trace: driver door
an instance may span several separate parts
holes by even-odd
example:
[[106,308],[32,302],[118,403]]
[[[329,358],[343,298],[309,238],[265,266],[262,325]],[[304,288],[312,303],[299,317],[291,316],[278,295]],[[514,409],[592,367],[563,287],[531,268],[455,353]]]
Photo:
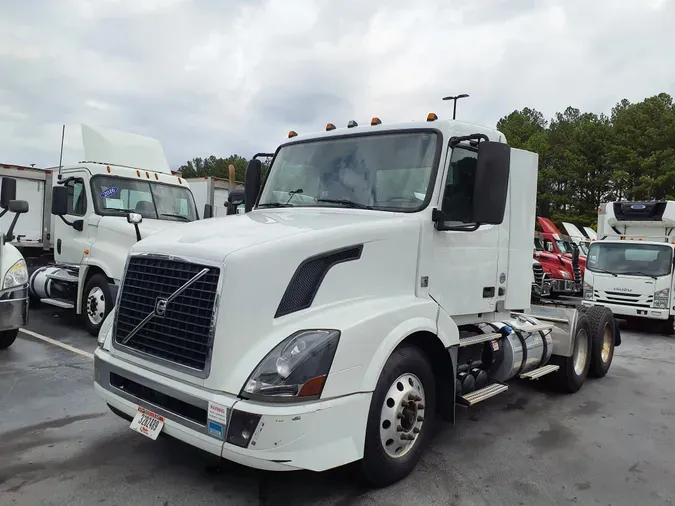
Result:
[[64,218],[71,223],[80,223],[82,230],[77,230],[72,226],[68,225],[61,219],[57,217],[55,221],[54,232],[55,236],[54,247],[54,255],[56,262],[75,265],[81,265],[84,255],[84,250],[88,248],[88,226],[86,217],[91,206],[88,197],[84,178],[76,176],[64,185],[68,190],[68,213]]

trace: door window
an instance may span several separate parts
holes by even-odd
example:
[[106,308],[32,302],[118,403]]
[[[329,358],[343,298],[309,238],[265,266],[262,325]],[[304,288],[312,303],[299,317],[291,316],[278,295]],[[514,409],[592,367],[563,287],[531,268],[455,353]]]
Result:
[[475,185],[475,177],[477,162],[477,152],[463,147],[455,147],[453,150],[448,171],[442,205],[442,210],[449,222],[474,223],[473,216],[473,200]]
[[86,192],[84,190],[84,180],[79,178],[70,181],[65,185],[68,190],[68,215],[83,216],[86,214],[87,204]]

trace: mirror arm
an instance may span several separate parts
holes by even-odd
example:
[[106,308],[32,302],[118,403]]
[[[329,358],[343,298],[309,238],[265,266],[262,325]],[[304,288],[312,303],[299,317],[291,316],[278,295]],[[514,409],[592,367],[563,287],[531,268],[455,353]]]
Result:
[[16,213],[14,216],[9,228],[8,229],[5,235],[5,240],[10,242],[14,240],[14,238],[13,231],[20,215],[20,213]]
[[452,149],[461,142],[468,141],[473,141],[471,140],[478,141],[483,140],[489,142],[489,137],[484,134],[478,133],[464,136],[459,136],[451,137],[449,141],[449,145]]
[[139,223],[134,223],[135,230],[136,234],[137,241],[139,241],[142,239],[140,231],[138,224]]
[[447,218],[444,212],[436,208],[432,209],[432,220],[435,224],[435,228],[440,231],[449,231],[472,232],[476,230],[480,227],[480,223],[472,223],[457,225],[445,225]]
[[71,227],[75,226],[74,225],[74,222],[70,222],[65,219],[63,215],[59,215],[59,218],[67,225]]
[[5,209],[1,212],[0,213],[0,218],[2,218],[9,210],[10,209]]

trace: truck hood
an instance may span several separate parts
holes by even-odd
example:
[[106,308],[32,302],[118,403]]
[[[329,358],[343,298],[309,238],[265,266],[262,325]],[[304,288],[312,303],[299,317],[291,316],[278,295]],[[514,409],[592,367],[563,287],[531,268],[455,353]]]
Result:
[[190,257],[197,257],[221,263],[230,253],[249,247],[283,239],[299,234],[321,233],[326,230],[333,230],[340,227],[390,219],[397,215],[383,212],[327,208],[296,208],[291,211],[282,209],[266,210],[255,210],[246,214],[207,219],[185,224],[175,229],[159,232],[135,244],[131,251],[135,253],[145,252]]

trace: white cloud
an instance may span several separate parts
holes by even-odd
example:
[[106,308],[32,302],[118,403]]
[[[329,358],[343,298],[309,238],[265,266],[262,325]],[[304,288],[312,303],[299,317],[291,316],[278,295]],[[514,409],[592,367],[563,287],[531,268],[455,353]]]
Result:
[[[662,91],[675,93],[675,70],[668,64],[675,37],[670,25],[675,18],[675,3],[667,0],[488,0],[466,3],[431,0],[374,2],[351,0],[119,0],[34,0],[28,3],[11,0],[0,18],[3,43],[0,47],[0,162],[58,164],[61,124],[90,123],[150,135],[161,140],[173,166],[195,156],[241,154],[272,150],[289,129],[304,131],[321,129],[328,121],[341,125],[352,119],[365,123],[375,114],[385,121],[423,119],[430,110],[446,116],[452,106],[439,100],[446,94],[471,93],[458,106],[459,118],[492,126],[500,117],[524,106],[536,107],[548,117],[570,105],[597,112],[607,112],[622,97],[635,101]],[[75,157],[76,140],[67,142],[67,155]]]

